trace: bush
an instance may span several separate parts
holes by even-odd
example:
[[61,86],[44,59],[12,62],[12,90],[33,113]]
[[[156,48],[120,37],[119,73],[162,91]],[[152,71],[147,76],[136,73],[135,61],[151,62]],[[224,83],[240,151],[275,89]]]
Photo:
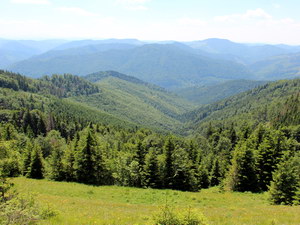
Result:
[[49,208],[42,208],[37,204],[32,196],[26,197],[27,196],[22,196],[15,192],[10,189],[14,185],[8,181],[0,170],[0,224],[10,224],[19,225],[36,224],[40,220],[49,218],[56,215],[56,212]]
[[204,216],[194,213],[190,208],[183,214],[181,214],[175,211],[172,207],[167,204],[161,209],[161,213],[155,216],[155,225],[206,225],[208,224]]

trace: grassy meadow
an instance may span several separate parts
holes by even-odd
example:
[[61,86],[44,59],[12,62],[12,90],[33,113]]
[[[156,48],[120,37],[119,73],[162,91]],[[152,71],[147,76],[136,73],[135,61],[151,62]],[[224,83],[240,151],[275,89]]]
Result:
[[195,213],[203,214],[211,225],[219,224],[226,225],[245,224],[254,225],[287,225],[289,224],[300,225],[300,206],[273,206],[268,203],[266,194],[240,193],[222,192],[217,188],[206,189],[196,193],[167,190],[142,189],[125,187],[111,186],[102,186],[98,187],[85,185],[76,183],[58,182],[43,180],[35,180],[20,177],[12,180],[18,192],[33,194],[40,205],[46,207],[50,207],[58,212],[57,216],[50,218],[49,220],[41,221],[40,224],[62,224],[66,225],[79,224],[89,225],[94,224],[131,224],[154,224],[154,216],[161,211],[163,206],[167,203],[173,206],[176,211],[183,212],[191,209]]

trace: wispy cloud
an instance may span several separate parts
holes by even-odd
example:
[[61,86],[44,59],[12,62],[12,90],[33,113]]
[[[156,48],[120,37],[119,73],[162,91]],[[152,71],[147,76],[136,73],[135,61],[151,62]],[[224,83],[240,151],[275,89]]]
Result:
[[281,5],[277,3],[274,3],[272,6],[276,9],[282,8],[281,7]]
[[199,19],[194,18],[190,18],[184,17],[186,18],[181,18],[177,20],[177,21],[179,25],[192,26],[203,26],[207,24],[207,21],[206,21]]
[[10,0],[11,3],[16,4],[26,4],[41,5],[47,5],[51,3],[47,0]]
[[136,5],[145,4],[146,2],[150,2],[150,0],[117,0],[116,2],[119,4],[125,4]]
[[265,20],[272,19],[272,16],[266,12],[262,9],[260,8],[258,8],[254,10],[248,10],[243,14],[234,14],[222,16],[219,16],[215,17],[215,21],[222,22],[238,22],[241,20],[247,20],[252,19]]
[[94,13],[78,7],[61,7],[56,9],[58,9],[58,10],[62,12],[69,13],[80,16],[90,17],[94,17],[99,16],[98,14]]
[[123,6],[125,9],[135,11],[143,11],[148,10],[148,7],[145,6],[146,3],[152,1],[150,0],[116,0],[116,4],[119,5]]
[[135,6],[125,6],[126,9],[134,11],[143,11],[148,10],[148,8],[142,5],[139,5]]

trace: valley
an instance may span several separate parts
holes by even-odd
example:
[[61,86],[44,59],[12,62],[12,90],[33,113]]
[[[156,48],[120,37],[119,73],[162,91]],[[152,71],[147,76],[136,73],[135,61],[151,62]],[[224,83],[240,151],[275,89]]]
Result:
[[[0,224],[5,223],[12,218],[17,221],[23,220],[45,224],[219,224],[298,224],[300,175],[300,81],[297,70],[297,46],[252,46],[216,39],[185,43],[148,43],[131,39],[87,40],[68,42],[39,42],[40,51],[6,67],[13,72],[0,70],[0,187],[3,191],[0,218]],[[33,198],[32,203],[20,208],[21,202]],[[14,195],[14,190],[21,195]]]

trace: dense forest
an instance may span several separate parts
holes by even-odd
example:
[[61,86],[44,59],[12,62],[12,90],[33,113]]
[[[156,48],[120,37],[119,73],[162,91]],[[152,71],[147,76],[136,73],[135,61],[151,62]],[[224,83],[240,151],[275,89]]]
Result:
[[180,123],[172,128],[174,135],[167,131],[149,129],[102,112],[86,104],[73,100],[78,98],[89,99],[88,97],[101,94],[101,86],[73,75],[56,75],[35,80],[16,74],[0,71],[0,168],[2,174],[9,177],[22,176],[39,179],[46,178],[58,181],[72,181],[95,185],[118,185],[149,188],[166,188],[185,191],[197,191],[203,188],[218,186],[223,190],[261,192],[268,191],[271,204],[300,204],[300,79],[270,83],[213,104],[202,106],[198,109],[182,115],[181,119],[187,124],[183,127]]

